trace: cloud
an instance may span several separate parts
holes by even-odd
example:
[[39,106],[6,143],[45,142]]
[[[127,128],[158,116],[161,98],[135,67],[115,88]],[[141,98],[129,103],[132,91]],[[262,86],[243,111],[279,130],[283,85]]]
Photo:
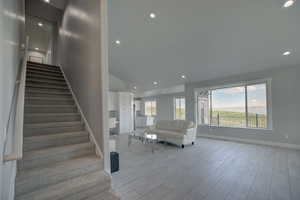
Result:
[[226,94],[234,94],[243,93],[245,91],[244,87],[233,87],[235,88],[225,89],[224,89],[223,93]]
[[257,87],[255,86],[248,86],[247,89],[249,91],[253,91],[257,90]]
[[[222,93],[227,94],[235,94],[244,93],[245,89],[244,87],[232,87],[234,88],[230,88],[222,89]],[[247,90],[250,91],[256,91],[258,88],[255,86],[247,86]]]

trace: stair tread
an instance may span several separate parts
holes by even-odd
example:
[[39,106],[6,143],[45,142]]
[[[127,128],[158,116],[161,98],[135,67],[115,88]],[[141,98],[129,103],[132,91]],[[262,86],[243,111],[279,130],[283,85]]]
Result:
[[65,181],[52,185],[48,187],[45,187],[39,190],[17,197],[17,199],[29,199],[33,200],[56,199],[62,199],[68,195],[69,195],[73,194],[77,192],[84,191],[89,185],[96,184],[100,182],[103,183],[110,184],[110,179],[108,175],[103,171],[99,171],[91,173],[81,176]]
[[27,116],[58,116],[73,115],[79,115],[78,111],[77,113],[32,113],[24,114]]
[[29,99],[36,100],[65,100],[69,101],[72,100],[73,102],[73,98],[69,97],[71,98],[64,98],[50,97],[32,97],[26,96],[25,99],[31,100]]
[[43,63],[38,63],[29,61],[28,60],[27,65],[33,65],[44,66],[56,68],[60,68],[60,67],[56,65],[52,65]]
[[59,137],[76,136],[88,136],[88,132],[86,131],[74,131],[72,132],[66,132],[50,134],[41,135],[29,136],[25,136],[24,139],[24,143],[28,140],[34,140],[36,139],[47,140]]
[[28,79],[32,78],[46,80],[44,79],[48,80],[46,79],[51,80],[64,81],[66,80],[62,77],[59,78],[59,77],[48,76],[46,75],[30,74],[26,74],[28,75],[26,76]]
[[58,107],[63,108],[68,107],[68,108],[72,107],[76,107],[76,105],[54,105],[48,104],[50,105],[44,104],[46,105],[40,105],[28,104],[24,106],[27,107],[34,107],[35,108],[44,107],[42,108],[46,107],[53,108],[54,106],[54,108]]
[[26,152],[24,152],[23,156],[23,160],[28,160],[35,159],[38,157],[43,157],[46,155],[55,155],[59,153],[61,153],[67,151],[71,151],[75,150],[79,148],[90,147],[92,148],[93,146],[91,142],[86,142],[84,143],[74,144],[61,146],[59,147],[52,147],[39,150],[35,150]]
[[38,84],[26,83],[26,87],[38,88],[53,89],[64,89],[68,90],[68,88],[66,85],[65,87],[61,86],[50,85],[48,86],[40,85]]
[[27,77],[26,82],[33,82],[44,83],[51,84],[62,85],[66,85],[66,82],[62,80],[61,81],[57,80],[58,81],[51,80],[53,81],[49,80],[42,79],[32,78],[28,78]]
[[42,167],[31,169],[20,170],[17,175],[16,180],[16,194],[17,196],[35,191],[67,180],[98,171],[104,170],[104,163],[102,158],[97,156],[94,154],[90,154],[85,156],[71,159]]
[[59,67],[51,67],[47,66],[33,65],[27,65],[27,69],[38,69],[45,70],[56,71],[61,72],[61,68]]
[[60,162],[54,163],[54,164],[42,167],[37,167],[39,168],[21,170],[18,172],[17,179],[16,179],[18,182],[29,178],[33,176],[50,176],[66,170],[66,168],[69,170],[74,170],[72,169],[80,168],[102,161],[102,159],[94,154],[90,154],[92,155],[89,155]]
[[62,73],[60,69],[51,69],[35,66],[30,66],[30,64],[27,68],[28,71],[43,71],[48,72],[61,74]]
[[29,88],[31,89],[27,90],[26,89],[26,93],[30,93],[43,94],[59,95],[71,95],[71,93],[66,91],[65,92],[51,91],[42,91],[38,89]]
[[63,122],[47,123],[32,123],[32,124],[30,123],[23,125],[27,128],[31,127],[32,128],[36,127],[37,128],[41,127],[39,126],[48,127],[58,127],[58,126],[60,127],[71,126],[75,124],[84,124],[80,121],[73,121],[69,122]]
[[48,82],[44,81],[26,80],[26,84],[32,85],[47,86],[63,87],[67,87],[67,84],[63,82],[62,83]]
[[58,78],[64,78],[63,75],[63,74],[54,73],[42,71],[39,71],[35,70],[37,71],[32,71],[28,70],[26,76],[36,76],[34,75],[44,76]]

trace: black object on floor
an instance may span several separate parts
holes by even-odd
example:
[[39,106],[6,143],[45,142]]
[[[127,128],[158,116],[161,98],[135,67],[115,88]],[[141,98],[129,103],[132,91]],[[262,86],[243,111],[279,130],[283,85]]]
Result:
[[111,173],[113,173],[119,171],[119,153],[115,152],[110,152],[111,168]]

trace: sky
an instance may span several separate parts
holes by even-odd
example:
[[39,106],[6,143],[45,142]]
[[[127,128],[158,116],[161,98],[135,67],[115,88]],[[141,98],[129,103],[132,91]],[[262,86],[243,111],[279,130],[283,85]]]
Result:
[[[243,87],[236,87],[232,88],[218,89],[212,92],[212,103],[214,110],[239,111],[244,111],[245,109],[245,88]],[[265,84],[260,84],[258,85],[254,85],[248,86],[248,112],[252,113],[265,114],[266,110],[266,89]]]

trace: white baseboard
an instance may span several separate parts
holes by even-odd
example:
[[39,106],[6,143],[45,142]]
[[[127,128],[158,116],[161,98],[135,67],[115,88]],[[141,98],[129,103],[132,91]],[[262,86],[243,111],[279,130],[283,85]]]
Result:
[[103,158],[103,155],[101,149],[96,140],[93,132],[89,125],[89,124],[81,108],[78,100],[75,94],[67,77],[64,72],[63,68],[60,65],[60,68],[64,77],[68,87],[73,97],[77,108],[82,118],[86,128],[89,134],[89,137],[92,143],[95,145],[96,149],[96,154],[102,158]]
[[275,142],[265,141],[261,141],[249,139],[236,138],[234,137],[220,136],[204,134],[198,134],[197,137],[203,137],[212,139],[216,139],[223,140],[239,142],[251,144],[255,144],[269,146],[284,148],[299,150],[300,150],[300,145],[285,143]]
[[9,196],[9,200],[14,200],[15,198],[15,185],[16,181],[17,167],[17,161],[11,161],[12,163],[12,174],[10,182],[10,189]]

